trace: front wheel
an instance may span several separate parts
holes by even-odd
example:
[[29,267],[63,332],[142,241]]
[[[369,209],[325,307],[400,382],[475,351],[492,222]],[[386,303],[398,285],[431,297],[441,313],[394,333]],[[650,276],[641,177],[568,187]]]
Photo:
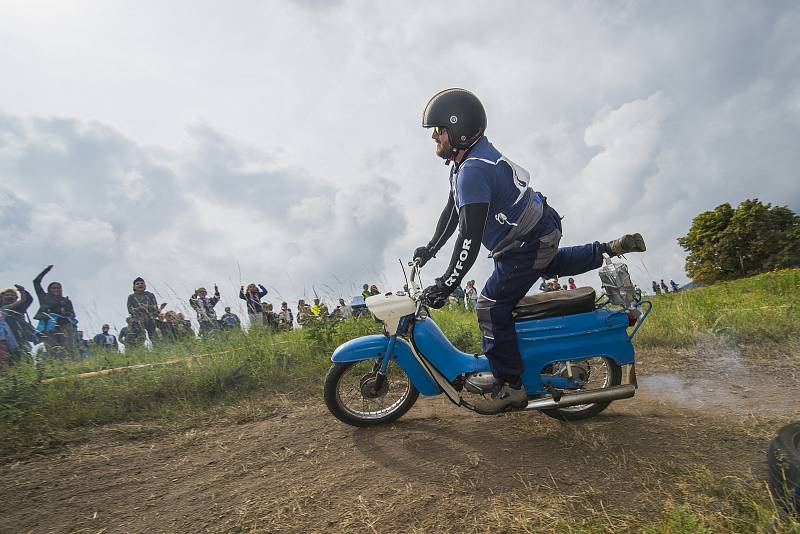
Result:
[[378,378],[377,370],[381,360],[362,360],[362,361],[333,364],[326,375],[324,389],[325,402],[330,412],[341,421],[353,426],[365,427],[394,421],[406,413],[417,400],[419,392],[401,367],[390,362],[384,381]]
[[[621,367],[608,357],[595,357],[572,362],[573,373],[581,373],[584,384],[578,391],[584,391],[600,389],[621,385]],[[564,421],[576,421],[591,418],[605,410],[612,403],[611,401],[542,410],[545,415]],[[558,366],[551,370],[556,374],[565,374],[565,367]],[[574,390],[565,390],[564,394],[568,394]]]

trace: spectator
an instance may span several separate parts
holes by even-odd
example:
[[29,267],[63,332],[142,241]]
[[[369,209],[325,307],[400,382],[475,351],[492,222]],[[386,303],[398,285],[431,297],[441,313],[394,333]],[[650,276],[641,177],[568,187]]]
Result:
[[343,298],[339,298],[339,304],[337,308],[342,319],[352,317],[353,314],[352,309],[348,304],[346,304]]
[[574,278],[570,277],[568,279],[567,289],[572,290],[577,289],[577,287],[575,283]]
[[75,350],[75,326],[78,322],[75,316],[73,305],[69,298],[64,296],[62,285],[58,282],[51,282],[47,287],[47,293],[42,289],[41,282],[45,275],[52,269],[54,265],[49,265],[33,280],[34,288],[38,298],[40,307],[33,319],[40,321],[36,330],[43,339],[48,353],[54,356],[62,356]]
[[192,328],[191,321],[185,318],[182,312],[177,312],[176,316],[179,322],[179,330],[181,334],[187,337],[194,337],[194,332]]
[[[6,321],[18,344],[35,343],[35,331],[26,319],[26,312],[33,300],[31,295],[22,285],[15,285],[15,288],[9,288],[0,293],[0,309],[5,313]],[[19,291],[19,297],[16,295]],[[11,358],[14,359],[14,353]]]
[[89,349],[89,344],[87,340],[83,336],[83,330],[76,330],[76,344],[80,356],[84,357],[88,355]]
[[6,321],[5,314],[0,310],[0,369],[8,368],[12,358],[12,354],[17,351],[18,345],[14,335],[10,327]]
[[313,300],[313,304],[310,308],[310,313],[316,317],[319,317],[321,312],[320,299],[318,298],[314,298]]
[[235,314],[231,312],[231,307],[225,307],[224,310],[225,312],[220,319],[220,326],[225,330],[231,330],[241,328],[240,318]]
[[466,282],[465,298],[465,305],[468,310],[472,311],[476,309],[477,302],[478,298],[478,293],[475,287],[475,280],[470,280]]
[[282,302],[280,311],[278,313],[278,330],[291,330],[293,327],[293,320],[294,320],[292,312],[288,307],[288,302]]
[[124,346],[126,351],[130,348],[134,348],[144,346],[145,338],[145,332],[142,326],[131,317],[127,317],[126,320],[127,325],[120,330],[119,335],[119,340]]
[[271,332],[276,331],[278,326],[278,316],[273,310],[273,304],[267,303],[262,306],[263,325]]
[[361,294],[363,298],[367,298],[372,295],[369,284],[365,283],[364,285],[363,283],[363,289]]
[[539,289],[542,292],[546,292],[548,291],[547,286],[547,282],[543,277],[542,280],[540,284]]
[[329,317],[329,310],[326,304],[324,302],[319,304],[319,313],[317,317],[319,319],[325,319]]
[[463,288],[458,284],[454,290],[453,289],[452,295],[455,299],[458,307],[463,307],[465,304],[464,299],[465,301],[465,292]]
[[262,284],[249,283],[245,292],[244,285],[240,289],[240,298],[246,301],[248,317],[251,325],[262,324],[262,309],[261,298],[267,295],[268,291]]
[[656,281],[652,281],[652,286],[653,294],[655,295],[659,295],[661,294],[661,290],[657,282]]
[[139,330],[144,329],[149,337],[152,344],[155,339],[156,322],[159,316],[160,311],[165,305],[163,303],[160,309],[156,299],[153,293],[146,290],[146,284],[144,278],[138,277],[133,281],[133,292],[127,297],[127,308],[129,315],[135,322],[139,323]]
[[674,282],[671,278],[669,283],[673,292],[678,292],[679,288],[679,286]]
[[364,297],[360,295],[357,295],[352,297],[350,304],[350,307],[352,311],[352,315],[355,317],[359,317],[363,314],[367,313],[367,309]]
[[101,332],[94,336],[93,340],[96,347],[106,350],[111,350],[118,351],[118,342],[116,336],[109,333],[110,326],[107,324],[103,324],[101,330]]
[[214,309],[220,298],[218,288],[215,284],[214,288],[215,292],[213,297],[208,297],[206,289],[202,287],[198,288],[189,300],[190,305],[196,312],[199,325],[200,335],[204,335],[216,329],[218,325],[217,320],[216,313]]
[[668,287],[662,278],[660,282],[660,287],[664,294],[669,293],[669,291]]
[[380,295],[380,292],[376,285],[372,285],[369,289],[370,293],[370,296],[379,295]]
[[174,311],[168,310],[159,316],[159,320],[157,322],[157,329],[162,340],[167,341],[176,341],[179,337],[177,329],[178,322],[177,315]]
[[191,323],[182,319],[182,314],[179,314],[174,311],[170,310],[163,315],[163,321],[159,321],[159,329],[164,340],[171,341],[178,341],[193,337],[193,332],[191,328]]
[[303,299],[299,299],[297,306],[297,322],[299,326],[305,325],[309,319],[309,313],[306,309],[307,307]]

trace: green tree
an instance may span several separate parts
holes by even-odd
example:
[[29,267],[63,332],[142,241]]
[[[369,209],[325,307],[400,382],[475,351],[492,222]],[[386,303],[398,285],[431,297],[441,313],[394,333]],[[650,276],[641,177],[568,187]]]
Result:
[[727,203],[718,206],[712,211],[704,212],[695,217],[687,235],[678,239],[678,243],[689,253],[685,265],[686,274],[697,282],[709,284],[719,281],[749,276],[774,269],[800,266],[800,217],[786,207],[765,204],[756,199],[749,199],[740,203],[735,210]]

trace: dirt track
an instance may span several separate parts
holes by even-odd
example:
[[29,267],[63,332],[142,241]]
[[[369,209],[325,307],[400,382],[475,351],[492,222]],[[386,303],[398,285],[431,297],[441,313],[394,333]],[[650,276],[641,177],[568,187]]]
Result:
[[[238,424],[229,420],[177,432],[153,426],[115,425],[92,431],[86,438],[64,448],[0,466],[0,501],[2,508],[1,532],[186,532],[255,530],[272,532],[339,531],[510,531],[537,523],[543,529],[561,514],[568,512],[607,518],[611,528],[620,512],[655,518],[665,498],[679,494],[687,473],[704,467],[715,476],[732,476],[757,481],[766,477],[765,452],[770,433],[781,424],[799,418],[797,355],[786,349],[776,349],[757,364],[734,349],[703,347],[690,351],[644,351],[639,355],[640,389],[634,399],[617,402],[595,419],[581,423],[561,423],[534,412],[482,418],[439,399],[423,399],[396,424],[376,429],[354,429],[341,424],[328,414],[318,396],[307,403],[273,397],[274,413],[260,420]],[[689,372],[677,372],[681,361],[699,364]],[[753,492],[766,491],[755,484]]]

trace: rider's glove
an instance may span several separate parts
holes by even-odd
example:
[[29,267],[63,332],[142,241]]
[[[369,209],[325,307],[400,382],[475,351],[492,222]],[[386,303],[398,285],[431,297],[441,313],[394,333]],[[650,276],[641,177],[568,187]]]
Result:
[[419,260],[419,268],[423,267],[434,255],[430,248],[426,246],[422,246],[417,248],[413,253],[412,260]]
[[442,278],[437,278],[435,284],[425,288],[421,296],[423,303],[431,308],[438,309],[443,307],[447,301],[448,296],[451,294],[452,290],[444,284]]

